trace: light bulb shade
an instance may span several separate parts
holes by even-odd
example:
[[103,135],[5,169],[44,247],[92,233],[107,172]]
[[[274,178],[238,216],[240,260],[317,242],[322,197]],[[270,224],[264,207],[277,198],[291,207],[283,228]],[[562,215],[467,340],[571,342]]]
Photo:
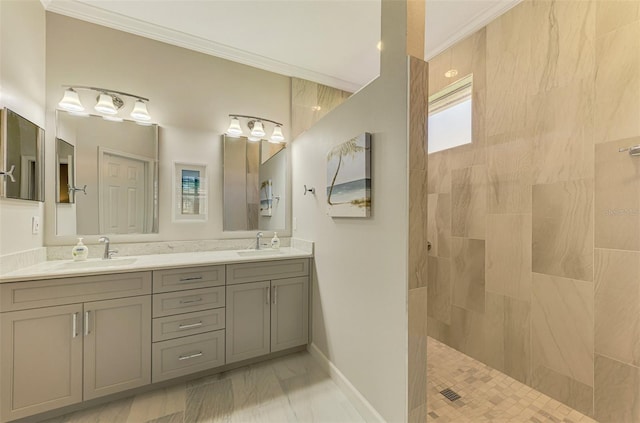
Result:
[[251,136],[253,137],[260,138],[266,135],[263,125],[261,121],[255,121],[253,125],[253,127],[251,131]]
[[280,125],[277,125],[274,129],[269,141],[273,143],[279,143],[283,141],[284,141],[284,136],[282,132],[282,129]]
[[85,110],[81,103],[77,92],[71,88],[65,90],[64,95],[62,99],[58,104],[59,107],[65,110],[72,112],[81,112]]
[[112,115],[117,114],[117,110],[114,104],[113,100],[111,96],[105,93],[101,93],[98,99],[98,103],[94,106],[95,110],[103,114]]
[[228,128],[226,133],[230,136],[237,137],[242,135],[243,133],[240,123],[237,117],[233,117],[230,122],[230,124]]
[[130,115],[133,119],[146,122],[152,120],[147,110],[146,103],[140,100],[136,100],[134,107]]

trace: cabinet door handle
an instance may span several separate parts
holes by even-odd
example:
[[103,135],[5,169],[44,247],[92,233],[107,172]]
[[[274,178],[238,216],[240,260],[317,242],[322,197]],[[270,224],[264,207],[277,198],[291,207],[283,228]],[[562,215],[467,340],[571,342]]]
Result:
[[189,277],[181,278],[180,277],[179,282],[189,282],[201,280],[203,279],[203,276],[197,276],[195,277]]
[[266,304],[269,305],[270,301],[270,287],[266,287]]
[[76,313],[73,313],[72,324],[72,338],[76,338],[78,336],[77,325],[78,312],[74,312]]
[[272,289],[274,289],[273,302],[274,305],[277,304],[277,286],[276,286]]
[[190,324],[180,324],[178,327],[179,330],[188,329],[202,326],[203,324],[203,322],[201,321],[196,323]]
[[179,304],[188,304],[192,303],[201,302],[203,300],[202,297],[199,297],[199,298],[188,300],[180,300]]
[[88,336],[90,333],[89,327],[89,323],[90,311],[85,311],[84,322],[84,336]]
[[183,356],[179,356],[178,359],[179,361],[191,359],[199,357],[203,355],[203,353],[202,352],[198,352],[193,354]]

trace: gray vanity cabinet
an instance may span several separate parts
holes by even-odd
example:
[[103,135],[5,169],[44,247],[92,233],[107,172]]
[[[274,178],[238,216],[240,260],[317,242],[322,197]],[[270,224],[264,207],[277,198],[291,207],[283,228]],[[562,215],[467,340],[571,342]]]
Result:
[[226,362],[230,363],[268,354],[270,350],[270,281],[261,281],[257,282],[227,286],[226,315],[227,330],[226,335]]
[[[226,352],[226,362],[231,363],[306,344],[308,340],[309,282],[309,259],[288,260],[227,265],[226,318],[227,331]],[[261,278],[270,280],[257,280]]]
[[88,303],[84,303],[84,393],[83,400],[87,400],[145,385],[151,383],[151,301],[149,296],[141,296]]
[[309,287],[308,277],[293,278],[274,280],[271,283],[272,292],[271,311],[271,352],[275,352],[308,343],[308,335],[309,295],[308,291]]
[[137,272],[124,274],[79,277],[0,284],[0,421],[5,422],[148,384],[151,380],[151,272]]
[[0,382],[0,420],[4,422],[81,402],[82,398],[82,368],[83,342],[80,332],[81,328],[82,304],[76,304],[6,313],[1,316],[0,337],[0,371],[2,375]]

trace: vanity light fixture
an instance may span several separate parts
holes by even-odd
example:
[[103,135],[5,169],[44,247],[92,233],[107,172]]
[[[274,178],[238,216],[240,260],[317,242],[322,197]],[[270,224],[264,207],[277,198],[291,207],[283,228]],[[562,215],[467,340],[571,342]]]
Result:
[[83,115],[88,115],[84,107],[76,90],[92,91],[97,94],[96,98],[97,102],[94,108],[104,119],[114,121],[124,121],[123,117],[117,116],[122,108],[126,108],[124,98],[128,98],[134,101],[131,111],[129,115],[136,122],[142,124],[150,124],[151,118],[147,109],[147,103],[149,99],[136,95],[122,92],[114,90],[88,86],[68,85],[62,85],[65,90],[62,100],[57,104],[61,109],[74,114]]
[[230,114],[230,123],[228,128],[226,134],[233,137],[237,137],[242,136],[244,132],[240,123],[240,119],[245,119],[247,120],[246,124],[249,129],[249,134],[248,139],[253,142],[260,141],[265,137],[267,133],[265,129],[264,122],[267,122],[275,125],[269,140],[272,143],[282,143],[285,139],[282,130],[282,124],[278,122],[264,118],[253,116]]

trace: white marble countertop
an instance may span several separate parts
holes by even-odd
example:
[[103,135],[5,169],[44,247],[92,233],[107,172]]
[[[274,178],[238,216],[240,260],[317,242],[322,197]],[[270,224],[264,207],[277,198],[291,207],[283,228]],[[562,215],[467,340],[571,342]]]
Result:
[[78,262],[70,260],[58,260],[48,261],[8,273],[0,273],[0,283],[92,275],[110,273],[120,273],[197,266],[289,259],[312,257],[312,252],[288,247],[284,247],[277,250],[268,249],[260,250],[229,250],[147,255],[118,257],[108,260],[94,259]]

